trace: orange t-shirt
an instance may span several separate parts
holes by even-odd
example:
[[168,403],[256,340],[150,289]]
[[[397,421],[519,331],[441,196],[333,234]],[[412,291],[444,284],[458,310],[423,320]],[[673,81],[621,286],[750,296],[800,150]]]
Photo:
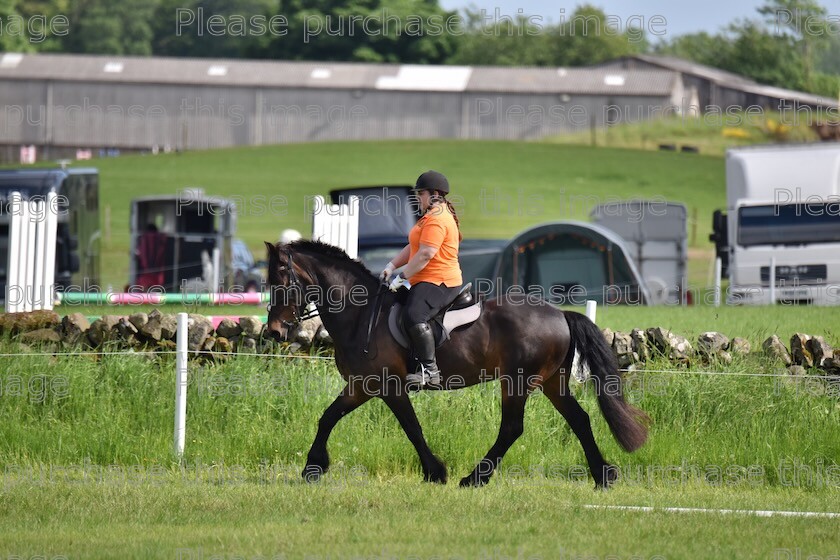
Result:
[[429,261],[425,267],[409,279],[410,283],[429,282],[438,285],[442,283],[449,287],[459,286],[463,283],[461,270],[458,261],[459,231],[454,218],[445,204],[438,204],[430,209],[415,225],[409,233],[410,255],[412,259],[419,249],[420,244],[438,248],[436,255]]

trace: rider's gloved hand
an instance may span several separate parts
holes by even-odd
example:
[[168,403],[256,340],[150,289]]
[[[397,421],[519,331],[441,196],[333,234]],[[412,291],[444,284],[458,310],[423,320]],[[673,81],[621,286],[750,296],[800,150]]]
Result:
[[379,275],[380,280],[383,282],[387,282],[390,280],[395,268],[394,264],[391,262],[389,262]]
[[410,285],[406,278],[400,273],[392,278],[389,288],[392,292],[396,292],[401,286],[405,286],[410,288]]

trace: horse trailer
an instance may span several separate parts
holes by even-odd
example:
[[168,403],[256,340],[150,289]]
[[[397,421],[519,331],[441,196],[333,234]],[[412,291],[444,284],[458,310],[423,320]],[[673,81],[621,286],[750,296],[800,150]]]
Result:
[[231,290],[234,284],[233,257],[233,238],[236,227],[236,205],[225,198],[206,196],[200,189],[186,189],[175,195],[162,195],[139,198],[131,201],[129,283],[130,289],[155,290],[170,292],[211,292]]

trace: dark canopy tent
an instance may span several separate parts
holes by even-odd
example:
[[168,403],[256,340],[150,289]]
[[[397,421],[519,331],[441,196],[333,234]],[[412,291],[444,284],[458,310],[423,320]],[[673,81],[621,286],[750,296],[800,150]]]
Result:
[[513,286],[518,286],[532,293],[539,290],[549,302],[561,304],[581,304],[589,298],[601,303],[646,303],[650,300],[647,289],[621,238],[613,232],[603,227],[588,223],[572,221],[560,221],[537,226],[518,234],[502,251],[493,276],[497,290],[507,291]]

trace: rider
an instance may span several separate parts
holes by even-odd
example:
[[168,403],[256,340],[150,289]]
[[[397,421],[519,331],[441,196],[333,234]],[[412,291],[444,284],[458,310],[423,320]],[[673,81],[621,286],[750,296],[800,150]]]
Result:
[[[416,372],[407,376],[406,381],[412,383],[440,385],[440,374],[435,357],[435,340],[428,321],[459,294],[462,283],[462,275],[458,260],[458,251],[461,238],[459,222],[451,202],[445,198],[449,191],[449,183],[444,175],[435,171],[426,171],[417,180],[413,195],[417,197],[422,216],[409,233],[409,244],[385,267],[380,276],[382,280],[388,281],[395,269],[405,265],[405,269],[399,274],[408,280],[411,286],[403,316],[403,323],[410,338],[413,352],[419,362]],[[392,289],[396,289],[400,282],[398,277],[393,279]]]

